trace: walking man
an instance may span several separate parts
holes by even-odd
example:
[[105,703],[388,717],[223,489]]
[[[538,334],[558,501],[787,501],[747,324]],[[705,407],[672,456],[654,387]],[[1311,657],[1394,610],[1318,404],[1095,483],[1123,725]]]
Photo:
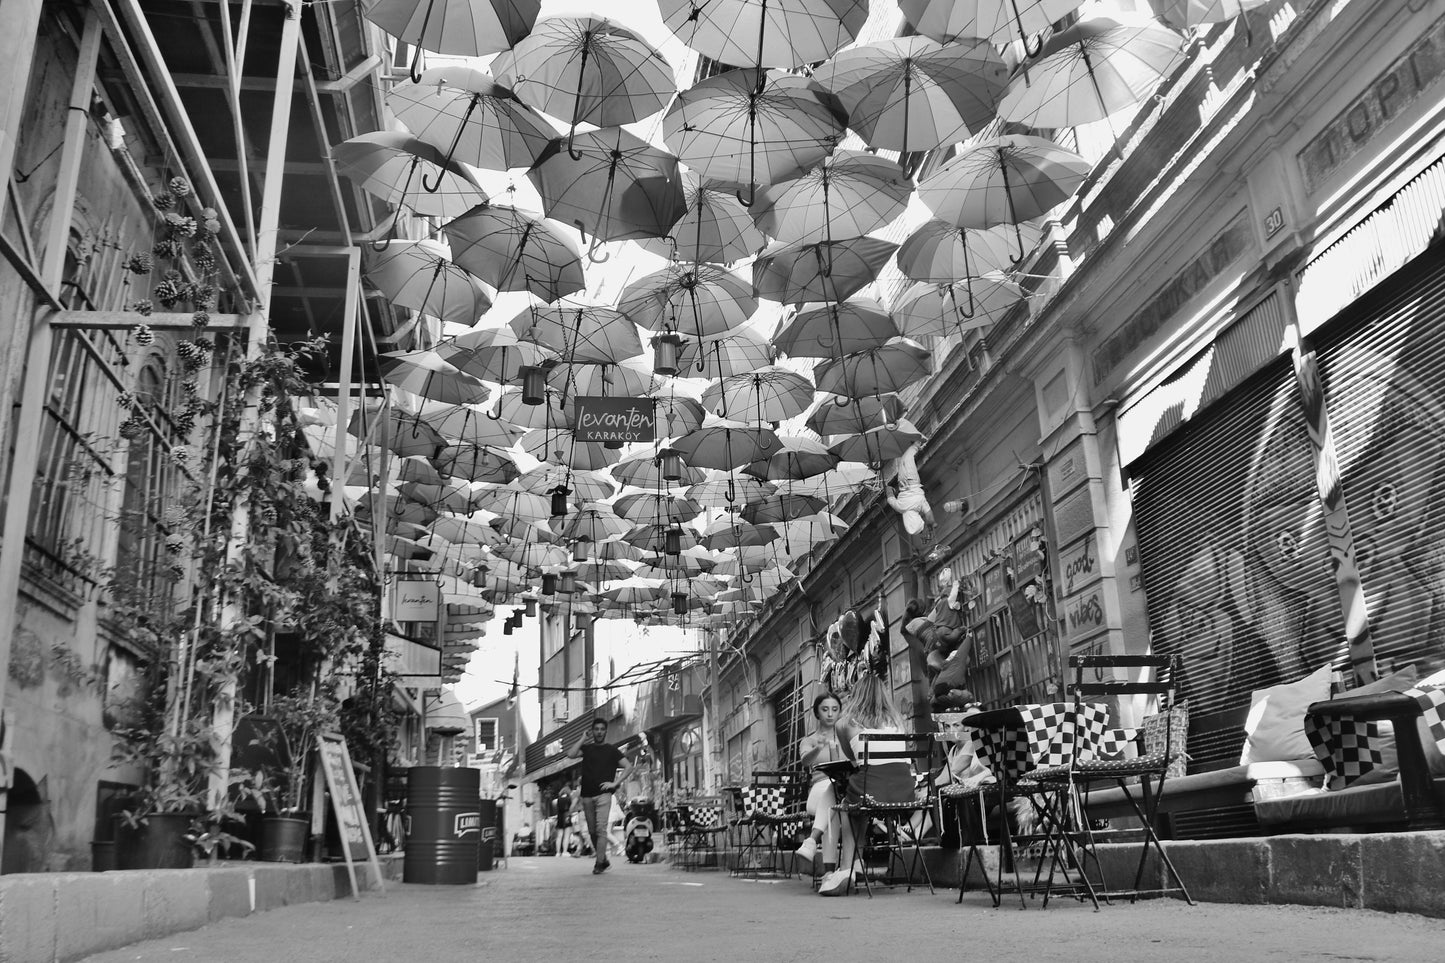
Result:
[[594,853],[593,875],[603,873],[611,865],[607,854],[608,842],[608,821],[611,813],[612,795],[632,770],[619,749],[607,742],[608,720],[595,717],[586,736],[567,754],[569,758],[581,760],[580,789],[581,803]]

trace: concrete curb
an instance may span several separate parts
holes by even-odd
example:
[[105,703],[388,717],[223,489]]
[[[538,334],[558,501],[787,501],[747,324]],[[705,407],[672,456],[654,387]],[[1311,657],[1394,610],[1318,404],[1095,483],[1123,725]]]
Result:
[[[223,918],[244,916],[282,906],[350,897],[351,892],[345,864],[275,864],[246,862],[183,870],[116,871],[101,873],[32,874],[0,877],[0,963],[64,963],[98,952],[193,929]],[[403,863],[400,856],[380,858],[384,880],[400,880]],[[365,891],[376,888],[369,868],[357,866],[358,885]]]

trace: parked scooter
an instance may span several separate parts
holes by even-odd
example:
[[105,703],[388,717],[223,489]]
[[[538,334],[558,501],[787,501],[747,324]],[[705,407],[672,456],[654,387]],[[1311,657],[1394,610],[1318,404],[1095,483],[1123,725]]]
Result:
[[629,801],[626,810],[626,821],[624,827],[624,850],[627,860],[632,863],[641,863],[654,847],[653,834],[659,822],[659,815],[655,805],[651,800],[644,797],[638,797]]

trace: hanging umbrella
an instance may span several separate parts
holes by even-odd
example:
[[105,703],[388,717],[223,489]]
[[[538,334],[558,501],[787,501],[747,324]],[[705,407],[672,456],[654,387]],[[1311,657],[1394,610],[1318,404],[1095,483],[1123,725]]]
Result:
[[526,36],[540,13],[540,0],[363,0],[363,15],[395,38],[436,53],[476,57],[505,50]]
[[539,344],[554,351],[564,363],[614,364],[643,354],[643,346],[634,323],[623,312],[611,307],[574,301],[544,306],[533,305],[519,313],[509,324],[514,333],[523,341]]
[[790,304],[799,304],[810,301],[843,301],[864,288],[874,279],[899,245],[871,237],[859,237],[823,242],[798,242],[770,245],[753,263],[754,289],[758,297]]
[[[649,569],[666,571],[674,576],[679,574],[692,578],[712,571],[723,556],[699,545],[685,549],[676,557],[660,553],[645,555],[645,561]],[[716,586],[716,582],[710,575],[707,580],[707,584]]]
[[643,119],[663,109],[676,89],[672,68],[657,50],[636,34],[604,17],[543,17],[529,34],[491,64],[500,82],[512,88],[523,102],[569,122],[569,130],[574,132],[580,122],[602,127],[618,126]]
[[806,421],[806,427],[822,436],[863,433],[874,428],[897,423],[906,407],[897,394],[885,394],[858,399],[851,404],[840,406],[827,399],[821,399]]
[[757,525],[729,516],[725,516],[713,522],[704,530],[701,540],[703,546],[714,551],[731,549],[746,546],[759,546],[768,544],[778,536],[778,531],[769,524]]
[[523,542],[507,541],[493,549],[494,554],[524,568],[531,569],[539,569],[546,566],[565,566],[569,561],[565,552],[557,546],[533,542]]
[[697,530],[688,526],[680,526],[673,524],[654,524],[639,525],[623,537],[623,541],[644,551],[662,553],[666,545],[668,531],[679,530],[680,547],[684,550],[699,545]]
[[619,516],[635,524],[654,522],[661,520],[686,521],[696,517],[703,509],[696,502],[684,496],[654,491],[630,491],[613,501],[613,510]]
[[658,433],[662,437],[677,437],[700,426],[704,420],[706,413],[700,402],[688,397],[682,397],[658,392],[653,394]]
[[[383,520],[389,528],[392,523],[402,523],[419,527],[430,525],[438,516],[438,512],[427,505],[399,496],[386,495],[382,497]],[[377,497],[368,489],[348,486],[348,494],[354,497],[356,505],[356,518],[363,523],[371,523],[375,521],[373,517],[373,503]]]
[[626,285],[620,293],[618,308],[640,326],[652,331],[678,331],[700,339],[725,333],[742,325],[758,308],[749,281],[726,269],[712,265],[674,264]]
[[511,383],[518,378],[520,368],[526,366],[539,366],[556,360],[555,352],[535,344],[520,341],[510,329],[486,327],[466,332],[437,348],[437,352],[447,361],[476,378],[496,383]]
[[484,384],[443,361],[434,351],[383,353],[381,365],[382,380],[412,394],[445,404],[475,404],[485,402],[490,392]]
[[1024,296],[1018,285],[998,273],[953,284],[932,284],[921,282],[908,287],[894,305],[893,316],[904,336],[916,339],[928,336],[946,336],[955,332],[985,328],[998,320]]
[[[982,229],[1001,224],[1017,224],[1040,216],[1069,198],[1090,170],[1090,164],[1079,155],[1042,138],[1011,134],[975,143],[964,149],[918,186],[919,197],[938,219],[955,226]],[[1021,230],[1015,232],[1020,248],[1019,259],[1024,254]]]
[[548,500],[539,495],[523,491],[511,486],[499,486],[490,488],[480,488],[473,493],[471,500],[473,511],[481,510],[490,512],[504,519],[531,523],[544,521],[550,517],[550,506]]
[[1078,22],[1052,36],[1044,45],[1040,57],[1015,76],[997,107],[1000,117],[1038,128],[1070,127],[1104,119],[1145,100],[1184,60],[1180,35],[1152,20],[1140,18],[1121,22],[1104,16]]
[[899,457],[912,445],[922,440],[923,434],[906,419],[900,419],[894,424],[875,427],[863,433],[851,435],[831,445],[830,449],[844,461],[854,461],[877,464]]
[[641,579],[633,576],[600,593],[601,597],[608,601],[626,605],[634,605],[655,601],[661,598],[665,592],[664,583],[660,580]]
[[866,465],[845,462],[830,471],[805,479],[784,482],[780,484],[779,491],[787,494],[819,497],[830,502],[839,498],[856,494],[864,489],[879,484],[877,474]]
[[599,263],[608,257],[595,254],[599,241],[666,236],[687,210],[676,157],[654,147],[618,126],[575,134],[571,141],[554,139],[528,174],[540,194],[547,215],[593,237],[589,258]]
[[[983,230],[961,228],[933,218],[917,228],[904,242],[897,252],[897,263],[904,276],[916,281],[943,283],[982,276],[991,272],[1008,273],[1013,267],[1010,241],[1003,226]],[[1021,248],[1029,250],[1036,246],[1042,232],[1032,224],[1020,225]]]
[[495,416],[505,423],[523,430],[538,428],[569,429],[573,428],[573,418],[570,406],[565,404],[561,390],[550,385],[545,386],[543,404],[533,405],[524,403],[521,388],[509,385],[502,387],[496,406]]
[[[455,217],[488,200],[476,178],[455,160],[447,160],[440,150],[411,135],[393,131],[376,131],[354,137],[332,147],[332,157],[340,172],[350,178],[357,186],[396,207],[404,205],[425,216]],[[434,191],[424,189],[424,183],[437,187]]]
[[389,476],[387,483],[397,485],[412,482],[433,485],[441,485],[444,479],[429,459],[422,456],[409,456],[393,460],[389,466]]
[[431,531],[446,541],[462,544],[496,546],[503,542],[504,536],[489,524],[483,521],[456,514],[439,515],[432,523]]
[[1241,16],[1246,12],[1266,6],[1272,0],[1149,0],[1149,7],[1165,22],[1179,29],[1190,28],[1212,23],[1222,23]]
[[715,419],[676,440],[672,446],[690,466],[728,471],[768,456],[779,447],[778,436],[769,428],[753,426],[743,422]]
[[653,253],[672,259],[723,264],[746,258],[764,246],[766,241],[731,186],[702,178],[692,170],[684,169],[682,175],[686,212],[674,226],[670,236],[660,239],[642,239],[638,243]]
[[777,543],[771,543],[766,546],[746,546],[737,548],[722,554],[712,574],[725,577],[744,576],[780,565],[779,555],[773,546]]
[[[897,0],[906,20],[921,34],[941,43],[946,43],[960,37],[985,38],[1000,46],[1016,39],[1027,43],[1028,38],[1045,30],[1083,4],[1084,0]],[[1026,51],[1031,56],[1038,54],[1037,47]]]
[[820,363],[814,371],[819,391],[855,398],[896,392],[928,375],[931,369],[931,353],[920,345],[905,338],[899,338],[889,344]]
[[557,131],[542,117],[484,71],[461,65],[449,65],[425,70],[416,83],[401,83],[392,88],[385,101],[395,116],[415,136],[443,152],[447,160],[457,159],[471,166],[498,171],[531,166]]
[[574,513],[570,514],[560,533],[566,539],[584,539],[591,542],[601,542],[624,535],[633,528],[634,524],[616,515],[610,506],[590,502]]
[[661,453],[650,447],[632,452],[612,466],[611,473],[615,479],[625,485],[661,492],[673,487],[681,487],[697,483],[705,477],[701,469],[682,464],[679,479],[669,480],[662,476],[663,468]]
[[718,472],[714,476],[687,489],[686,496],[705,509],[727,509],[767,498],[778,490],[776,485],[746,475]]
[[659,0],[665,25],[685,44],[717,62],[736,66],[789,68],[825,60],[844,45],[854,40],[868,17],[868,0]]
[[830,358],[883,344],[900,333],[881,303],[871,298],[859,298],[841,302],[832,302],[808,308],[799,312],[772,337],[774,347],[790,357]]
[[803,413],[813,400],[814,385],[803,375],[774,364],[749,373],[729,376],[709,386],[702,397],[703,405],[726,418],[746,419],[753,422],[781,422]]
[[[843,135],[846,118],[833,95],[805,77],[780,71],[737,69],[712,76],[679,93],[663,120],[665,140],[683,162],[703,176],[750,190],[798,176],[828,155]],[[750,208],[754,195],[744,198],[739,190],[739,201]]]
[[609,497],[616,493],[616,487],[610,477],[599,472],[571,468],[549,462],[544,462],[520,474],[514,483],[514,487],[537,494],[548,494],[559,488],[566,488],[575,502],[595,502]]
[[435,403],[423,403],[420,412],[420,418],[430,425],[441,435],[457,443],[500,448],[510,448],[520,436],[521,432],[507,424],[488,416],[480,406],[456,405],[446,405]]
[[459,479],[448,479],[439,485],[429,485],[418,483],[404,483],[397,491],[407,499],[422,504],[435,511],[446,511],[461,514],[470,514],[475,508],[474,502],[479,492],[487,490],[478,485]]
[[448,444],[435,460],[439,471],[445,475],[470,481],[480,481],[505,484],[516,478],[518,474],[517,466],[511,456],[503,449],[471,443]]
[[[416,415],[399,409],[393,405],[387,405],[385,414],[386,424],[377,426],[371,437],[372,442],[380,443],[384,435],[389,451],[404,457],[414,455],[432,457],[446,445],[446,440],[433,427]],[[362,439],[367,438],[367,432],[379,416],[380,404],[372,402],[361,406],[352,416],[347,429],[348,433]]]
[[592,560],[603,561],[640,562],[643,558],[643,552],[632,545],[619,539],[615,539],[593,544],[589,553]]
[[614,463],[620,458],[620,451],[606,448],[601,442],[578,442],[570,430],[533,429],[524,435],[519,443],[520,448],[540,460],[577,469],[592,470],[605,468]]
[[903,212],[913,185],[896,162],[867,152],[839,148],[798,178],[760,189],[751,211],[760,230],[780,242],[816,241],[858,237],[885,226]]
[[595,584],[606,581],[622,580],[631,577],[635,570],[631,565],[623,561],[607,560],[590,560],[579,564],[575,570],[579,580]]
[[928,151],[965,140],[993,119],[1000,97],[1008,81],[1008,69],[999,53],[985,40],[969,39],[944,45],[922,36],[898,37],[847,49],[814,71],[813,79],[836,95],[847,112],[849,125],[870,147],[905,152]]
[[772,350],[768,340],[748,327],[741,327],[725,336],[686,341],[677,353],[677,366],[680,375],[713,379],[749,372],[773,363]]
[[814,514],[826,507],[824,500],[818,497],[787,494],[779,492],[743,506],[741,513],[743,519],[754,524],[775,523]]
[[804,435],[779,435],[777,449],[749,464],[744,471],[757,478],[774,481],[781,479],[801,479],[827,471],[837,465],[840,459],[819,440]]
[[628,358],[616,364],[577,363],[557,365],[548,376],[549,383],[563,390],[564,400],[581,396],[614,396],[640,398],[655,389],[655,382],[650,359]]
[[372,285],[395,306],[407,308],[454,323],[473,326],[492,305],[491,296],[481,282],[449,259],[446,246],[437,241],[424,239],[415,241],[393,240],[381,251],[367,251],[365,259],[365,273]]
[[553,302],[566,295],[584,290],[586,285],[579,247],[558,222],[532,215],[512,207],[488,204],[473,209],[444,225],[442,229],[450,242],[454,263],[501,291],[528,291],[545,302]]

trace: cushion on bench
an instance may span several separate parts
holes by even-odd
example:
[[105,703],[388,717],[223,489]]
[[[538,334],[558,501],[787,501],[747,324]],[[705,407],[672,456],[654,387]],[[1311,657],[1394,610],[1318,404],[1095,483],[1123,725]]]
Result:
[[[1317,785],[1323,773],[1323,766],[1315,758],[1289,761],[1274,761],[1235,766],[1166,780],[1160,795],[1159,810],[1167,813],[1245,804],[1251,801],[1251,792],[1274,794],[1275,787],[1265,788],[1265,784],[1292,785],[1297,789],[1304,788],[1307,780]],[[1120,787],[1090,792],[1087,801],[1087,809],[1091,818],[1109,818],[1134,814]],[[1131,789],[1137,800],[1138,789]]]
[[[1400,782],[1396,779],[1389,782],[1355,786],[1336,791],[1314,790],[1300,794],[1255,802],[1256,817],[1262,826],[1272,829],[1287,827],[1291,830],[1311,830],[1326,829],[1341,832],[1355,831],[1359,828],[1404,825],[1406,820],[1404,797]],[[1445,780],[1435,779],[1432,786],[1437,802],[1445,810]]]

